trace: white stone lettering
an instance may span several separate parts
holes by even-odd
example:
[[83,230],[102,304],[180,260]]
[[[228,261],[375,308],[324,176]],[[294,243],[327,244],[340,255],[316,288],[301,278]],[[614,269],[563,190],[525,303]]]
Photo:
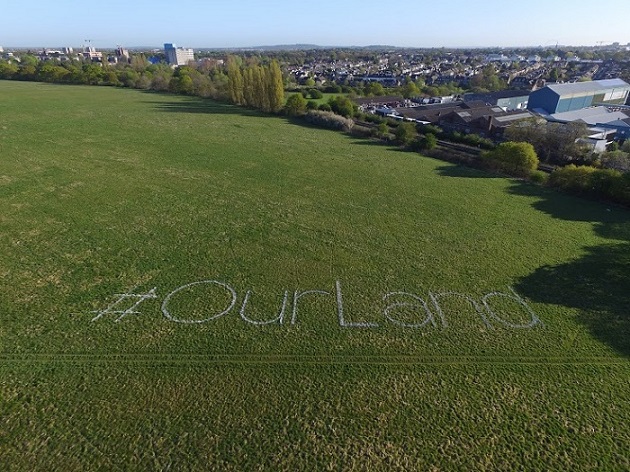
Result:
[[[98,320],[105,315],[110,314],[117,314],[121,315],[114,322],[119,322],[126,316],[132,314],[139,314],[140,312],[135,310],[142,302],[148,299],[152,299],[157,298],[156,292],[156,286],[148,292],[144,294],[135,294],[131,293],[134,289],[130,290],[129,293],[115,294],[119,298],[103,310],[99,310],[91,312],[97,314],[91,321],[93,322]],[[128,308],[124,310],[119,309],[115,310],[123,301],[129,300],[130,299],[134,299],[136,300],[134,304]]]
[[340,326],[345,327],[378,327],[378,323],[360,322],[347,322],[344,317],[343,303],[343,299],[340,281],[336,281],[336,295],[337,301],[338,317]]
[[[543,325],[542,321],[540,320],[527,304],[509,285],[508,288],[513,294],[509,294],[498,292],[492,292],[487,294],[482,298],[482,302],[491,317],[508,327],[517,329],[522,328],[531,328],[539,324]],[[496,314],[491,308],[487,300],[492,297],[502,297],[514,300],[523,307],[530,317],[529,322],[524,324],[516,324],[503,319]]]
[[[203,280],[183,285],[174,290],[166,296],[162,304],[162,312],[166,318],[174,322],[190,324],[200,324],[220,317],[228,313],[235,305],[237,297],[235,290],[227,284],[213,280]],[[188,288],[198,285],[202,285],[203,284],[214,284],[224,288],[229,292],[232,298],[228,307],[221,312],[210,317],[200,320],[189,320],[176,318],[168,311],[168,303],[174,295]]]
[[[427,304],[423,299],[413,294],[402,292],[389,292],[382,298],[385,302],[391,297],[410,297],[414,302],[399,302],[388,305],[384,310],[384,316],[393,323],[406,328],[419,328],[424,326],[430,322],[435,326],[435,322],[434,317]],[[426,317],[418,323],[409,323],[398,320],[391,315],[392,310],[403,307],[408,308],[415,308],[422,307],[421,313]]]
[[439,304],[438,299],[443,297],[450,296],[454,296],[462,298],[470,303],[485,324],[487,328],[491,329],[493,328],[485,316],[482,309],[479,305],[474,299],[467,295],[455,292],[443,292],[434,294],[430,292],[429,295],[436,310],[436,311],[441,319],[443,327],[447,327],[448,323],[440,305]]
[[[404,328],[418,329],[430,325],[447,329],[452,324],[458,324],[464,321],[464,316],[477,320],[477,315],[486,329],[493,329],[499,324],[511,329],[530,329],[543,324],[524,299],[517,294],[512,287],[508,286],[508,292],[490,292],[482,296],[480,301],[466,294],[449,291],[428,293],[428,297],[423,298],[412,293],[400,291],[388,292],[382,298],[386,306],[382,312],[385,319],[389,322]],[[171,292],[163,299],[161,310],[165,318],[176,323],[191,324],[202,324],[219,318],[229,313],[235,307],[238,296],[235,290],[228,284],[215,280],[201,280],[182,285]],[[173,314],[173,298],[180,295],[184,297],[179,306],[189,306],[196,298],[185,292],[204,285],[217,290],[227,292],[229,300],[222,311],[211,309],[211,313],[202,315],[204,319],[190,319],[197,315]],[[348,321],[344,306],[344,299],[341,282],[335,280],[335,292],[322,290],[294,290],[290,324],[297,325],[300,300],[308,295],[324,295],[335,299],[339,326],[346,328],[378,328],[380,323],[364,321]],[[114,322],[119,322],[128,315],[141,313],[136,309],[146,300],[157,298],[156,287],[145,293],[133,293],[135,289],[116,295],[116,300],[104,309],[90,312],[96,315],[90,320],[94,322],[108,315],[118,315]],[[252,290],[246,290],[239,312],[240,318],[247,323],[259,326],[273,324],[283,325],[288,309],[290,291],[284,290],[280,307],[276,316],[270,319],[258,319],[251,306]],[[460,308],[460,305],[450,306],[444,303],[445,299],[455,299],[469,305],[472,309]],[[459,310],[470,314],[459,315]],[[469,324],[464,328],[471,329]]]
[[246,293],[242,306],[240,310],[240,315],[243,320],[249,323],[257,325],[264,325],[273,323],[277,322],[279,324],[283,323],[288,297],[288,291],[285,291],[283,301],[278,315],[276,318],[269,320],[259,321],[248,318],[245,313],[247,304],[249,300],[250,294],[253,292],[249,289]]
[[291,321],[292,325],[296,324],[297,320],[298,306],[298,300],[302,297],[309,294],[316,294],[331,295],[330,293],[325,291],[319,290],[311,290],[300,292],[296,290],[294,293],[293,302],[293,307]]

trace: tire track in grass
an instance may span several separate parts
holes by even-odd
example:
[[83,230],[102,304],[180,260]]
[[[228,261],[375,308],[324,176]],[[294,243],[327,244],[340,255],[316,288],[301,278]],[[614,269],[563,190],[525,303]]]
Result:
[[18,355],[6,354],[0,355],[0,364],[24,363],[28,364],[47,363],[116,364],[167,364],[188,365],[211,364],[276,364],[367,365],[420,365],[465,364],[510,365],[528,364],[549,365],[587,365],[591,364],[614,365],[630,365],[629,361],[621,357],[591,356],[576,358],[565,356],[510,356],[506,357],[490,356],[419,356],[397,355],[333,356],[327,355],[225,354],[204,355],[186,354],[171,355],[167,354],[73,354],[52,353],[48,354],[24,354]]

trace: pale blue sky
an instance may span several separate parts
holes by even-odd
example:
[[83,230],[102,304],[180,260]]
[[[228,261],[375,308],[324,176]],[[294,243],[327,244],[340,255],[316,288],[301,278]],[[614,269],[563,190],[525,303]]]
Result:
[[182,47],[245,47],[249,46],[304,43],[323,45],[360,46],[379,44],[414,47],[552,46],[557,43],[568,45],[594,45],[601,41],[608,43],[616,41],[626,44],[630,42],[630,0],[545,0],[541,2],[516,0],[416,0],[399,1],[320,0],[311,2],[296,0],[234,0],[230,1],[200,0],[110,0],[103,2],[84,0],[0,0],[0,45],[6,47],[43,47],[80,46],[89,38],[95,47],[128,46],[161,46],[165,42],[173,42]]

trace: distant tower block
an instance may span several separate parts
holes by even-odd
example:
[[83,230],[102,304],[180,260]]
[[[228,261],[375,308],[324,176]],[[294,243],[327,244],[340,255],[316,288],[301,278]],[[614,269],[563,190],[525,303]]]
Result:
[[179,48],[173,43],[165,43],[164,46],[166,57],[168,63],[174,66],[180,66],[187,65],[189,62],[194,61],[194,53],[192,49],[186,48]]
[[130,55],[128,50],[120,46],[118,46],[116,50],[116,55],[118,58],[122,58],[129,59]]

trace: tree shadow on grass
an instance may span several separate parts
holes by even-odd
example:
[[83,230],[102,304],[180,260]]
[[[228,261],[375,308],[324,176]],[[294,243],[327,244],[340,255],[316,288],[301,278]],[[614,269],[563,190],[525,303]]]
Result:
[[591,199],[569,195],[553,189],[546,188],[523,181],[515,181],[509,191],[511,194],[538,198],[532,205],[532,207],[556,219],[571,221],[590,222],[594,224],[594,232],[604,238],[630,242],[630,211],[626,208],[613,203],[596,201]]
[[270,116],[259,111],[200,97],[193,97],[153,92],[144,92],[157,97],[171,98],[176,97],[176,100],[160,100],[150,101],[149,103],[155,106],[156,109],[160,111],[178,113],[192,113],[211,114],[234,115],[256,117],[265,117]]
[[465,166],[459,165],[453,164],[455,165],[447,165],[437,168],[436,170],[440,176],[460,178],[499,178],[500,176],[480,170]]
[[611,242],[585,248],[585,254],[575,260],[552,266],[543,266],[518,281],[515,285],[516,290],[536,302],[558,305],[578,310],[577,321],[589,329],[592,335],[625,356],[630,357],[630,212],[623,208],[562,194],[524,182],[514,184],[510,192],[519,195],[539,197],[532,205],[536,209],[561,220],[593,223],[594,232]]
[[542,266],[515,284],[516,291],[537,302],[573,308],[578,310],[577,321],[587,327],[593,336],[624,355],[630,357],[630,244],[614,244],[586,248],[587,253],[579,259],[555,266]]
[[218,103],[208,103],[188,101],[176,102],[161,102],[157,101],[152,103],[158,111],[177,113],[210,114],[249,116],[265,116],[255,111],[236,107],[229,105]]

